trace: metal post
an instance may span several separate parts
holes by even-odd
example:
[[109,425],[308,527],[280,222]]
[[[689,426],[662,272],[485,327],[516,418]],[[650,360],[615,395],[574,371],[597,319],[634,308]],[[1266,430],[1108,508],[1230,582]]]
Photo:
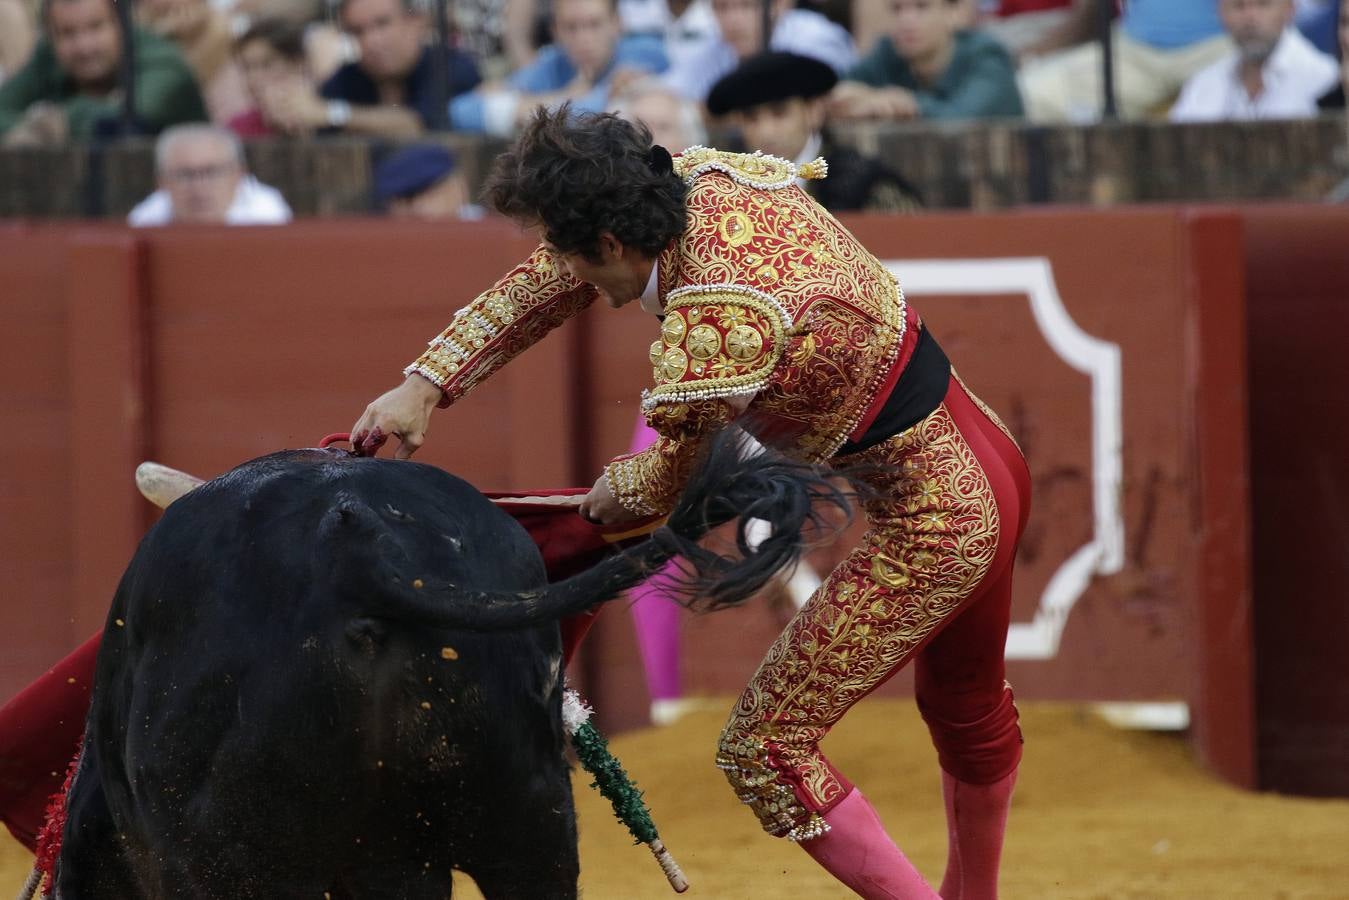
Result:
[[433,131],[448,131],[450,126],[448,110],[449,92],[449,31],[447,17],[447,0],[432,0],[432,17],[434,46],[431,61],[432,84],[431,89],[433,112],[429,125]]
[[1102,120],[1115,120],[1118,116],[1115,86],[1115,74],[1112,37],[1112,20],[1115,0],[1097,0],[1097,13],[1098,37],[1102,50],[1102,85],[1103,95]]
[[117,13],[122,34],[122,53],[120,77],[123,94],[120,128],[121,135],[135,134],[138,129],[135,108],[135,68],[136,46],[134,25],[130,0],[114,0],[114,5]]
[[772,8],[774,0],[762,0],[762,29],[761,40],[762,44],[761,48],[764,52],[768,52],[771,48],[771,42],[773,27],[773,23]]

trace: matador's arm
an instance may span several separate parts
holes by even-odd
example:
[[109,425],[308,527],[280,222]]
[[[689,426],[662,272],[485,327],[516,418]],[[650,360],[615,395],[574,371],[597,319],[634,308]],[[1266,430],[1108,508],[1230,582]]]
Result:
[[465,307],[456,312],[450,325],[430,343],[428,349],[403,371],[405,375],[417,373],[441,388],[443,396],[439,406],[445,407],[465,396],[473,387],[558,326],[590,305],[597,296],[595,289],[564,272],[550,251],[541,246],[525,261]]
[[658,438],[647,450],[615,458],[604,470],[609,489],[621,505],[636,516],[668,513],[687,479],[703,441],[739,415],[768,380],[784,351],[787,316],[770,296],[750,289],[723,285],[699,285],[672,291],[666,299],[662,337],[650,347],[656,387],[643,395],[643,409]]

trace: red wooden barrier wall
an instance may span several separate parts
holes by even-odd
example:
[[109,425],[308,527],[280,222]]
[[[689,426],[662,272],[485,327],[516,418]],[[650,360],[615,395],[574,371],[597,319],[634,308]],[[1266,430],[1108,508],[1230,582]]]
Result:
[[1329,207],[1264,207],[1247,212],[1245,248],[1250,356],[1253,566],[1256,603],[1255,648],[1258,777],[1261,787],[1300,794],[1349,796],[1349,602],[1349,368],[1344,347],[1349,328],[1349,210]]
[[[1278,226],[1243,227],[1240,212],[1161,209],[852,220],[858,234],[895,271],[967,382],[1006,417],[1030,456],[1036,492],[1015,601],[1018,655],[1009,673],[1021,697],[1188,701],[1200,752],[1226,777],[1251,786],[1256,774],[1248,509],[1244,259],[1278,259]],[[133,233],[117,227],[0,227],[0,295],[4,299],[0,394],[11,420],[0,484],[4,633],[0,637],[0,696],[7,696],[100,624],[117,576],[153,512],[135,495],[130,472],[143,457],[209,476],[253,456],[343,430],[463,302],[530,250],[530,241],[506,223],[426,227],[350,220],[267,229],[199,229]],[[635,393],[650,377],[645,351],[654,325],[634,308],[592,310],[523,356],[459,407],[437,415],[423,458],[488,488],[516,489],[589,483],[606,457],[626,448],[636,413]],[[724,694],[739,690],[781,620],[758,601],[741,610],[683,619],[688,690]],[[645,713],[645,692],[626,613],[617,608],[604,615],[583,665],[588,689],[613,726],[633,723]],[[814,554],[822,567],[842,552],[835,546]]]

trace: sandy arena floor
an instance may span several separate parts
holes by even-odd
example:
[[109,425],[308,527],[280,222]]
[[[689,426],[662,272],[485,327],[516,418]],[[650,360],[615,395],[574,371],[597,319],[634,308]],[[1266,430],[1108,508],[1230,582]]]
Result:
[[[1076,707],[1021,703],[1027,743],[1004,859],[1002,895],[1006,900],[1200,898],[1349,899],[1349,800],[1321,801],[1242,792],[1222,784],[1196,767],[1179,736],[1118,732]],[[614,741],[612,747],[644,791],[666,844],[681,863],[692,885],[689,895],[716,898],[841,898],[847,896],[795,846],[763,835],[750,813],[736,802],[710,758],[728,701],[711,703],[668,728],[628,734]],[[930,880],[937,881],[944,866],[945,840],[936,761],[917,713],[908,701],[872,700],[862,703],[825,743],[832,760],[865,790],[892,834]],[[639,900],[674,897],[646,849],[635,847],[583,775],[575,783],[581,821],[582,889],[587,900]],[[5,836],[0,839],[0,896],[13,896],[24,879],[32,857]],[[468,883],[456,898],[480,897]]]

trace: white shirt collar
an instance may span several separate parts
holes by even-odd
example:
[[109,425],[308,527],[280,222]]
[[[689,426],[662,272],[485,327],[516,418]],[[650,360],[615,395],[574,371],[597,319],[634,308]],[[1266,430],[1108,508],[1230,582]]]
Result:
[[660,316],[663,312],[663,304],[658,295],[658,281],[659,263],[658,258],[653,267],[647,286],[639,298],[639,305],[644,311]]
[[[1291,26],[1284,31],[1271,54],[1262,66],[1261,73],[1264,84],[1263,94],[1272,94],[1281,86],[1280,82],[1286,79],[1293,81],[1309,79],[1308,67],[1315,69],[1322,54]],[[1234,53],[1229,61],[1228,72],[1242,99],[1251,106],[1259,107],[1262,97],[1250,98],[1241,79],[1239,59]]]

